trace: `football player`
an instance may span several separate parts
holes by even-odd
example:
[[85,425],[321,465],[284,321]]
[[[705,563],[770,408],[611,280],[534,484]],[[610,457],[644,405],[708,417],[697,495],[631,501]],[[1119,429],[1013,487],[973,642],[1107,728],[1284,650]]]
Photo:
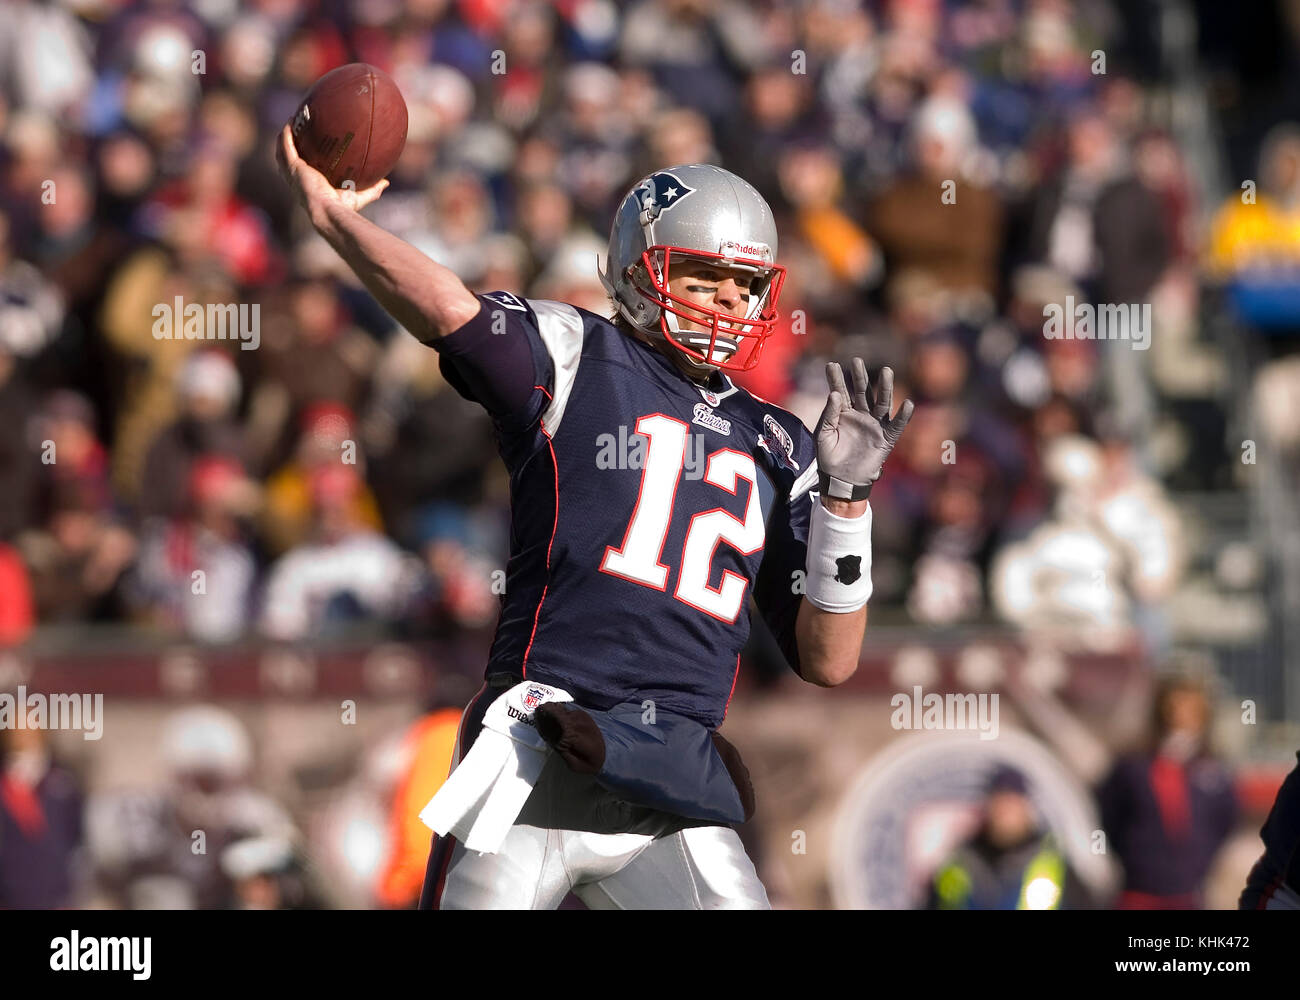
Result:
[[1279,909],[1300,910],[1300,763],[1286,776],[1261,832],[1265,850],[1252,868],[1238,903],[1239,909]]
[[[853,359],[848,384],[838,364],[827,365],[829,396],[814,436],[792,414],[737,387],[727,373],[753,367],[774,328],[783,275],[771,209],[753,186],[716,165],[690,164],[657,171],[632,187],[616,212],[602,279],[617,314],[612,320],[561,302],[470,292],[455,274],[358,214],[388,183],[362,191],[337,190],[297,156],[287,127],[278,152],[282,170],[315,227],[397,322],[440,354],[440,367],[453,387],[491,414],[511,485],[511,546],[504,597],[483,688],[464,711],[451,777],[423,815],[436,830],[421,905],[426,908],[555,908],[571,890],[591,908],[767,908],[767,896],[734,828],[754,811],[752,789],[738,754],[717,732],[726,714],[748,630],[751,596],[801,679],[827,688],[845,682],[857,668],[871,591],[869,491],[912,413],[910,400],[893,415],[890,368],[871,386],[862,359]],[[518,794],[508,812],[492,802]]]

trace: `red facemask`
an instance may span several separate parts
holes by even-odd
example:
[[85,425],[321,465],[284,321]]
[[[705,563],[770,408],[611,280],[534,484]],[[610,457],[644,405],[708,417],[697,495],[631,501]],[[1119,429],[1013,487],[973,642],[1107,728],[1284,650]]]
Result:
[[[642,263],[653,289],[648,291],[639,281],[632,283],[642,295],[660,308],[659,327],[666,341],[696,362],[727,371],[749,371],[758,365],[765,340],[773,333],[779,317],[776,307],[785,276],[785,268],[721,254],[668,246],[657,245],[647,248],[642,255]],[[734,266],[739,263],[755,267],[761,276],[751,287],[750,294],[761,295],[760,304],[753,318],[742,318],[694,303],[668,291],[667,278],[673,252],[692,259]],[[668,326],[668,314],[705,326],[702,330],[674,331]],[[735,341],[736,349],[724,360],[713,360],[721,339],[721,350],[727,350],[729,340]],[[701,343],[696,348],[683,341],[687,338],[698,339]],[[655,260],[655,254],[662,254],[662,262]]]

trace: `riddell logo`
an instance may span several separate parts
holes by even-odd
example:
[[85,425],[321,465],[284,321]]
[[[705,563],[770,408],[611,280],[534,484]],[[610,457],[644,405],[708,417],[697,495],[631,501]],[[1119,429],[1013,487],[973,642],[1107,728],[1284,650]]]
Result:
[[766,260],[770,255],[770,248],[765,244],[738,242],[728,242],[723,244],[720,250],[723,257],[728,258],[745,257]]

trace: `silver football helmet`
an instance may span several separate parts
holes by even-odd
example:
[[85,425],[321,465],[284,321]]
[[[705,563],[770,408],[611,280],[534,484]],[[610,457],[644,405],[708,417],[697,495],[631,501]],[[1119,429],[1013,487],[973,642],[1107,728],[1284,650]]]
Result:
[[[684,353],[698,369],[750,370],[758,363],[764,341],[773,332],[778,318],[776,307],[786,270],[776,263],[777,233],[771,209],[758,191],[737,175],[712,164],[689,164],[659,170],[642,179],[624,196],[613,222],[605,268],[599,277],[622,315],[634,327],[654,337],[660,337]],[[682,258],[699,259],[752,274],[746,315],[741,318],[693,303],[669,292],[667,283],[671,261]],[[703,330],[682,330],[680,319],[704,326]]]

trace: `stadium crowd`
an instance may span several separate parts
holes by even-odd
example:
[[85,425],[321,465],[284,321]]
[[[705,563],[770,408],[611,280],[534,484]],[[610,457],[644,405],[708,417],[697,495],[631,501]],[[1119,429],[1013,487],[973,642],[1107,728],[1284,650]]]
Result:
[[[1131,371],[1162,368],[1194,337],[1198,290],[1197,193],[1180,147],[1148,115],[1160,78],[1126,71],[1138,62],[1111,6],[1055,2],[746,4],[692,0],[517,2],[423,0],[19,3],[1,12],[0,410],[10,431],[0,443],[0,640],[17,643],[36,625],[112,621],[215,642],[255,633],[287,640],[361,618],[417,631],[491,622],[506,541],[504,484],[487,420],[442,380],[433,354],[391,323],[295,210],[272,164],[272,138],[316,77],[347,60],[369,60],[397,78],[410,108],[409,142],[373,219],[454,268],[473,288],[559,299],[608,313],[595,268],[616,200],[645,171],[677,162],[714,161],[746,175],[776,208],[788,272],[783,323],[746,385],[814,422],[821,405],[823,360],[858,353],[896,368],[919,411],[876,498],[876,602],[928,624],[988,618],[1123,623],[1177,582],[1184,548],[1145,445],[1160,402]],[[1154,348],[1042,336],[1045,303],[1156,303]],[[157,308],[183,303],[255,305],[260,327],[254,344],[160,337]],[[1213,448],[1200,447],[1181,473],[1203,483],[1218,475]],[[1109,583],[1088,597],[1098,569]]]

